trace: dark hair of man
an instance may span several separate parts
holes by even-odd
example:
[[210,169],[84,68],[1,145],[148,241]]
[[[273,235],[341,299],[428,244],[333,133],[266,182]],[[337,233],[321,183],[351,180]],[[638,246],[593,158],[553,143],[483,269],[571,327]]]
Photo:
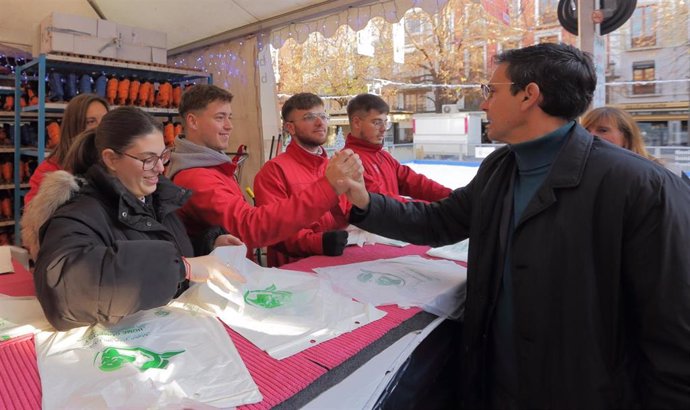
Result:
[[305,110],[310,109],[317,106],[324,106],[323,100],[318,96],[312,93],[298,93],[291,96],[283,105],[281,110],[281,114],[283,121],[288,121],[288,117],[291,112],[295,110]]
[[374,110],[381,114],[388,114],[390,110],[389,105],[379,96],[372,94],[359,94],[348,102],[347,109],[348,118],[351,120],[354,115],[364,115],[368,113],[372,110]]
[[78,135],[87,128],[87,111],[92,103],[101,103],[106,110],[109,110],[108,102],[97,94],[85,93],[74,97],[67,105],[63,114],[60,131],[60,141],[51,155],[54,161],[64,169],[66,156],[73,142]]
[[568,120],[573,120],[586,111],[592,100],[597,80],[591,55],[567,44],[543,43],[519,49],[508,50],[494,57],[495,64],[507,64],[507,74],[512,82],[511,91],[513,95],[522,90],[530,83],[537,83],[543,99],[538,105],[546,114]]
[[186,114],[192,111],[199,111],[203,110],[211,103],[215,101],[232,102],[233,96],[230,92],[215,85],[198,84],[188,88],[183,92],[178,110],[181,118],[185,120]]
[[138,139],[156,131],[163,133],[163,126],[156,118],[136,107],[127,106],[117,108],[105,114],[96,128],[84,131],[77,137],[67,154],[65,162],[66,170],[76,175],[85,173],[93,164],[101,163],[101,154],[106,148],[118,152],[124,152]]

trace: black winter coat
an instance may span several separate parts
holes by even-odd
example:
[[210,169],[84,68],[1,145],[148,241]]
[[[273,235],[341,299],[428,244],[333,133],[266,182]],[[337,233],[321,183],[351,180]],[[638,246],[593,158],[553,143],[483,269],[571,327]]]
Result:
[[193,249],[184,227],[175,212],[187,199],[191,193],[171,183],[167,178],[160,176],[156,191],[146,199],[146,205],[137,199],[114,177],[110,175],[99,165],[93,165],[86,174],[86,183],[77,195],[58,209],[40,230],[40,250],[38,254],[34,276],[37,296],[50,323],[59,330],[99,323],[114,324],[124,317],[135,312],[165,305],[185,286],[185,268],[181,256],[193,256]]
[[[515,226],[510,250],[514,298],[515,339],[504,343],[515,343],[519,386],[518,403],[520,408],[582,409],[641,408],[690,408],[690,191],[681,179],[657,164],[591,136],[577,125],[567,138],[542,186],[538,189]],[[474,180],[444,200],[429,204],[399,202],[373,193],[367,213],[355,208],[349,220],[365,230],[418,244],[445,245],[470,237],[463,349],[464,357],[464,407],[474,409],[489,407],[490,331],[503,270],[506,234],[499,231],[501,221],[512,208],[511,182],[516,172],[515,157],[509,146],[497,150],[483,161]]]

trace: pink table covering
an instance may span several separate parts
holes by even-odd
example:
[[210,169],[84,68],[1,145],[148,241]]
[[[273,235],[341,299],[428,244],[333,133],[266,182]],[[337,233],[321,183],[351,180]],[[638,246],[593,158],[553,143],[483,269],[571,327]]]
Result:
[[[240,407],[248,409],[263,409],[270,408],[286,400],[305,388],[329,370],[342,363],[385,334],[419,312],[417,308],[401,309],[396,306],[379,307],[388,313],[384,318],[282,360],[277,360],[260,350],[234,331],[226,327],[228,332],[264,398],[262,402]],[[40,409],[41,399],[41,389],[33,340],[33,335],[0,343],[0,409]],[[428,247],[410,245],[402,248],[380,245],[369,245],[362,247],[348,247],[341,257],[313,256],[285,266],[283,268],[309,272],[314,268],[425,253]],[[32,275],[15,263],[15,274],[0,275],[0,293],[16,296],[34,295]]]

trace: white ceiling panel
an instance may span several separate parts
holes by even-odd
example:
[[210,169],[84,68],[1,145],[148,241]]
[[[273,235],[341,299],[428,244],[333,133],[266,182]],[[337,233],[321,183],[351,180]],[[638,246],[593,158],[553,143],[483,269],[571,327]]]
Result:
[[[169,50],[184,45],[234,29],[315,5],[332,3],[335,7],[341,1],[307,0],[92,0],[108,20],[122,24],[147,28],[153,30],[167,32]],[[99,17],[87,0],[0,0],[0,41],[30,49],[37,36],[38,26],[41,20],[54,11],[94,18]]]

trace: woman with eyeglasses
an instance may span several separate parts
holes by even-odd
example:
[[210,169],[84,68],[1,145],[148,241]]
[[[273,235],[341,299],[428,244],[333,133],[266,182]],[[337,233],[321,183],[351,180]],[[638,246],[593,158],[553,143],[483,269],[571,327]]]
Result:
[[[192,244],[176,212],[192,193],[176,186],[162,175],[171,153],[165,145],[161,125],[155,118],[135,107],[120,107],[106,114],[97,128],[83,132],[70,149],[66,161],[68,172],[58,171],[48,175],[23,219],[26,243],[34,253],[38,249],[34,277],[37,296],[50,323],[59,330],[98,323],[113,324],[129,314],[164,305],[188,286],[188,280],[199,281],[213,280],[218,285],[227,287],[242,279],[211,256],[195,258]],[[236,238],[223,235],[215,240],[216,245],[237,244]]]

